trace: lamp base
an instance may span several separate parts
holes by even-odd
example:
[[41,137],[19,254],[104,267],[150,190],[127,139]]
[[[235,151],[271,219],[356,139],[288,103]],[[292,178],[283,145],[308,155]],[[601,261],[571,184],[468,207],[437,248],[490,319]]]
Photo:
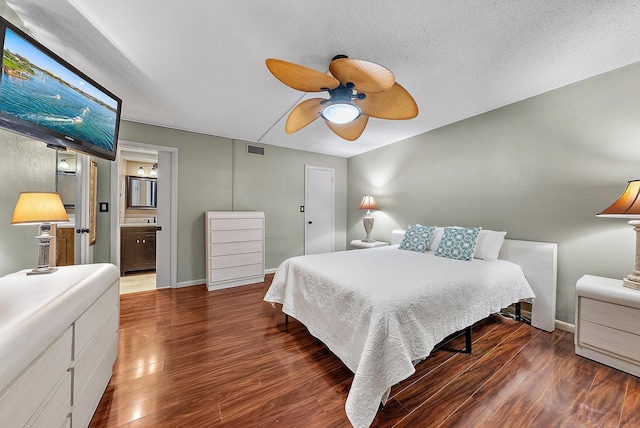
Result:
[[634,272],[623,279],[623,286],[640,291],[640,272]]
[[29,275],[32,275],[49,274],[54,272],[57,271],[57,267],[49,267],[45,268],[35,268],[25,274]]
[[371,239],[370,235],[373,227],[374,222],[374,218],[368,215],[363,218],[363,223],[366,234],[366,237],[361,241],[364,242],[370,243],[371,242],[375,242],[375,240]]
[[635,267],[634,272],[623,279],[623,286],[640,291],[640,221],[636,220],[632,220],[627,223],[633,226],[636,233],[636,244]]

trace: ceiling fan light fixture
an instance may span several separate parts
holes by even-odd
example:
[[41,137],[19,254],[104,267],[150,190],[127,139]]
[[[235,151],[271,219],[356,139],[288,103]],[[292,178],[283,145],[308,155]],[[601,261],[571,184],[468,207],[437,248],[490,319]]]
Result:
[[326,106],[320,113],[323,118],[335,124],[345,124],[356,120],[362,113],[358,107],[350,103],[333,103]]

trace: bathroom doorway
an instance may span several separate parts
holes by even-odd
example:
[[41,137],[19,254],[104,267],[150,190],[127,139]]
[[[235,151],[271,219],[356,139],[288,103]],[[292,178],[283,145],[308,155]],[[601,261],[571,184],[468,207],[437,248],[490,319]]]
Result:
[[112,220],[111,259],[121,270],[121,294],[177,286],[177,249],[176,244],[177,232],[177,149],[161,146],[156,146],[139,143],[120,141],[116,161],[112,164],[111,185]]

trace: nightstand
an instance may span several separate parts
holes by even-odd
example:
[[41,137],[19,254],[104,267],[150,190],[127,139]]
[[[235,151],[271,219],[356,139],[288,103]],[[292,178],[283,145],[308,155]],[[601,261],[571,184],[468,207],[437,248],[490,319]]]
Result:
[[389,244],[388,242],[380,241],[368,242],[364,242],[360,239],[357,239],[350,242],[350,249],[364,249],[380,247],[388,246]]
[[576,297],[575,352],[579,355],[640,377],[640,291],[624,287],[621,280],[585,275],[577,281],[576,290]]

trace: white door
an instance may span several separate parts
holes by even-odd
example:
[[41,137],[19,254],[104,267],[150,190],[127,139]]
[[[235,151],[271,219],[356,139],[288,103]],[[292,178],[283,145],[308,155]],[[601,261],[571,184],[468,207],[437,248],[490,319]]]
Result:
[[334,246],[334,169],[319,167],[305,165],[305,254],[315,254],[333,252]]

